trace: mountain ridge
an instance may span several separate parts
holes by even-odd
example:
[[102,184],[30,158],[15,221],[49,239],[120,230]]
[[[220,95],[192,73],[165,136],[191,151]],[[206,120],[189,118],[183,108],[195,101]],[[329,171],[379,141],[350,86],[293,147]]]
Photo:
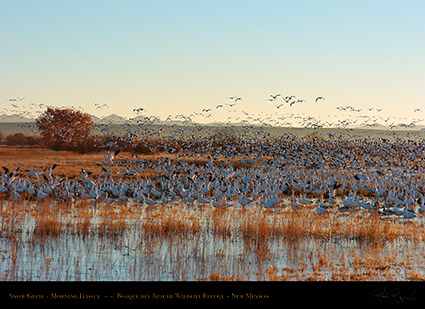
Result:
[[[127,118],[114,113],[107,116],[100,117],[92,115],[90,115],[96,125],[119,124],[125,124],[136,125],[141,123],[148,124],[179,125],[199,125],[199,123],[180,120],[160,120],[159,117],[153,116],[138,116],[131,118]],[[425,130],[425,125],[418,125],[412,126],[402,123],[395,124],[391,126],[375,122],[375,123],[368,125],[356,125],[347,126],[347,128],[356,129],[388,130],[390,129],[395,130]],[[1,112],[0,117],[0,123],[20,123],[18,124],[27,123],[35,123],[35,119],[16,114],[9,115]],[[226,122],[212,122],[201,125],[212,126],[238,125],[242,124],[239,122],[232,123]],[[323,126],[323,128],[338,128],[331,126],[329,127]],[[255,124],[253,125],[257,126],[259,125]]]

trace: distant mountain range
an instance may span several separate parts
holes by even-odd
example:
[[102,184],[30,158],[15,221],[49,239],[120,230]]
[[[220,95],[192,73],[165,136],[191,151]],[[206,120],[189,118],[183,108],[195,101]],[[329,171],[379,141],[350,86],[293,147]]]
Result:
[[0,115],[0,122],[3,123],[22,123],[31,122],[35,122],[35,119],[31,118],[29,118],[16,114],[8,115],[3,113],[1,114]]
[[[183,121],[177,120],[169,121],[165,121],[161,120],[157,117],[153,116],[150,117],[146,116],[139,116],[132,118],[128,118],[120,116],[116,114],[110,114],[112,115],[101,117],[97,117],[92,115],[93,120],[95,124],[137,124],[141,123],[148,124],[169,124],[167,125],[178,124],[183,125],[188,124]],[[4,113],[0,113],[0,123],[34,123],[36,119],[22,116],[23,115],[16,114],[8,115]],[[348,126],[347,128],[365,129],[386,130],[391,128],[387,125],[377,123],[372,124],[367,126]],[[425,125],[418,125],[409,127],[408,125],[400,123],[392,127],[393,130],[425,130]],[[207,124],[208,125],[218,126],[223,125],[223,123],[215,122]],[[240,123],[235,123],[235,125],[240,125]],[[190,124],[197,125],[194,122]]]
[[[139,116],[134,118],[128,119],[124,117],[115,114],[111,114],[111,115],[103,117],[98,117],[91,115],[94,122],[101,124],[117,124],[132,123],[136,123],[139,121],[146,121],[150,117]],[[0,123],[26,123],[35,122],[35,118],[30,118],[17,114],[8,115],[4,113],[0,113]]]

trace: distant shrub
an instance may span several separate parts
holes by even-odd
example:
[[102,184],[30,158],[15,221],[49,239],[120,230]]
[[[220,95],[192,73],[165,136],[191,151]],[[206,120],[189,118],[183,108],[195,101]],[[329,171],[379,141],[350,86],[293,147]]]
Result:
[[25,145],[26,143],[26,138],[25,134],[21,133],[14,133],[16,134],[11,134],[6,137],[6,144],[9,145]]
[[154,153],[154,151],[146,141],[137,141],[132,147],[134,152],[138,154],[150,154]]
[[71,150],[81,153],[85,153],[96,152],[100,150],[100,148],[98,148],[93,137],[91,136],[83,139],[82,139],[77,143],[75,143],[74,148]]
[[29,135],[19,132],[20,133],[15,133],[7,135],[4,141],[5,145],[16,146],[22,146],[26,145],[29,146],[33,146],[41,143],[41,137],[37,136]]
[[42,141],[42,140],[41,136],[29,135],[27,135],[26,138],[26,145],[32,146],[36,145],[40,145]]

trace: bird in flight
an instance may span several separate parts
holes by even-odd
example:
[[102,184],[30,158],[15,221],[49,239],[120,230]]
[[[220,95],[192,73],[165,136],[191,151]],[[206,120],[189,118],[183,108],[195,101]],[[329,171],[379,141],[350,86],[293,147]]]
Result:
[[120,150],[119,149],[111,152],[108,152],[107,156],[106,157],[107,160],[110,166],[111,164],[112,166],[114,158],[119,154]]
[[277,99],[278,96],[281,96],[281,94],[277,94],[275,95],[271,94],[270,97],[274,98],[272,99]]
[[422,110],[418,108],[414,110],[414,112],[418,112]]
[[242,100],[242,98],[241,97],[233,96],[229,96],[231,97],[226,97],[227,99],[234,100],[235,103],[240,100]]
[[289,103],[290,100],[296,97],[297,96],[292,95],[290,96],[288,96],[282,99],[287,103]]
[[326,100],[321,96],[320,96],[316,98],[315,101],[316,102],[321,99],[324,100]]
[[96,107],[98,109],[102,109],[104,107],[110,107],[106,104],[104,104],[102,105],[98,103],[93,103]]
[[21,101],[25,99],[25,97],[20,98],[22,97],[19,97],[15,98],[9,98],[8,101],[13,102]]
[[138,113],[143,111],[147,112],[147,110],[141,107],[139,108],[135,109],[137,108],[133,109],[133,112],[137,112]]

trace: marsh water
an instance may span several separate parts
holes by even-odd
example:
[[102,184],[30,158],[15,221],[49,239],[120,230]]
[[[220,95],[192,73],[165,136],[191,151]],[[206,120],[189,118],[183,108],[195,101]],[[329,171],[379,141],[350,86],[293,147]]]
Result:
[[[98,205],[96,211],[89,205],[87,209],[67,208],[54,214],[51,220],[59,223],[57,230],[45,228],[42,232],[37,203],[24,202],[13,227],[6,227],[12,217],[2,216],[2,234],[0,238],[0,260],[1,280],[6,281],[183,281],[210,280],[363,280],[417,280],[425,277],[425,258],[422,253],[424,242],[420,233],[416,238],[402,236],[374,241],[351,237],[343,237],[337,233],[319,236],[306,233],[291,238],[287,232],[263,232],[252,224],[253,232],[246,230],[246,220],[252,220],[255,216],[270,220],[277,215],[261,210],[253,210],[248,216],[242,209],[222,210],[218,216],[215,209],[181,208],[170,208],[170,216],[161,210],[138,205],[114,205],[115,209],[125,209],[126,217],[112,218],[110,213],[102,212],[102,205]],[[338,220],[343,223],[353,217],[331,212],[324,220]],[[423,229],[423,218],[417,217],[415,223],[409,221],[393,222],[403,228],[415,224]],[[19,206],[2,203],[3,214],[10,207]],[[285,210],[281,210],[278,220],[285,218]],[[316,216],[307,216],[303,219],[314,221]],[[171,215],[180,219],[170,222]]]

